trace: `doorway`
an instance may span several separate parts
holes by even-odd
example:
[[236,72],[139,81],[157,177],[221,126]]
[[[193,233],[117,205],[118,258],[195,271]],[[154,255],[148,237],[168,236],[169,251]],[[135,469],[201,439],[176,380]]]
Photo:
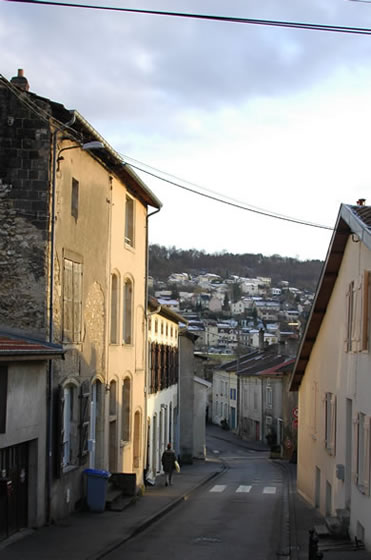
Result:
[[28,460],[29,452],[28,443],[25,443],[6,448],[0,450],[0,540],[6,539],[23,528],[27,527],[28,515],[27,516],[28,504]]

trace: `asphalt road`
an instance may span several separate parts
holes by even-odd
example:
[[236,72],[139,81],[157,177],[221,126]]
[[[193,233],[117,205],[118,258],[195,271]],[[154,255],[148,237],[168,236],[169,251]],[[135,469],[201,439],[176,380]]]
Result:
[[208,455],[218,456],[228,467],[221,476],[201,488],[186,501],[141,534],[107,556],[105,560],[169,560],[173,559],[216,560],[224,560],[229,557],[234,560],[276,560],[281,543],[284,485],[284,473],[268,457],[265,453],[250,451],[213,437],[208,437]]

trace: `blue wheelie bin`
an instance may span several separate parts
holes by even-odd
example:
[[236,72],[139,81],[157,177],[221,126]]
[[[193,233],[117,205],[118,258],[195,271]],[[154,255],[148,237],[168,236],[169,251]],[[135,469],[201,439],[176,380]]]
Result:
[[103,512],[105,508],[108,480],[111,475],[108,471],[90,468],[84,470],[84,474],[86,475],[86,502],[89,510],[95,512]]

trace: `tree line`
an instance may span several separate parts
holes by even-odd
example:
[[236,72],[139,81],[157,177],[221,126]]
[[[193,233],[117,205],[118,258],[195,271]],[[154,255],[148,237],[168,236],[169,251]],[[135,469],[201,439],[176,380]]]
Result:
[[149,273],[156,280],[166,281],[170,274],[186,272],[192,275],[197,275],[208,272],[216,274],[225,279],[233,275],[251,278],[259,276],[272,278],[272,282],[275,286],[281,281],[287,281],[294,287],[304,290],[315,291],[323,262],[319,260],[310,260],[302,261],[289,257],[283,257],[276,254],[268,257],[261,254],[237,254],[226,252],[207,253],[201,250],[191,249],[184,250],[173,247],[167,247],[152,243],[149,248]]

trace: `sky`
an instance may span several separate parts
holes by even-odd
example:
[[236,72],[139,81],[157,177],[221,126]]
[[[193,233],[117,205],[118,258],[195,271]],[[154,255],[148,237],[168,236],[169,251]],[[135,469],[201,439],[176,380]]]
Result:
[[[246,206],[331,228],[335,225],[341,203],[354,204],[362,197],[371,205],[371,36],[364,36],[159,16],[15,3],[0,0],[0,73],[10,80],[23,67],[32,92],[62,103],[69,109],[77,109],[127,161],[160,175],[202,192],[212,192]],[[331,236],[331,229],[316,228],[276,219],[233,207],[193,194],[138,170],[139,175],[163,203],[161,211],[150,219],[150,242],[180,248],[219,252],[275,254],[304,260],[325,258]],[[371,28],[371,3],[344,0],[90,0],[91,4],[132,8]]]

